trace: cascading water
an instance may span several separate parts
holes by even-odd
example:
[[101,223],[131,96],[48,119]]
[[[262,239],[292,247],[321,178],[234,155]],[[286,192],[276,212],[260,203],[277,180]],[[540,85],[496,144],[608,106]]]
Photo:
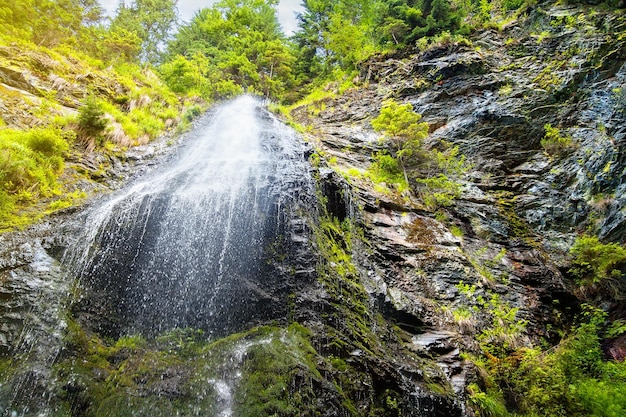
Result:
[[[111,341],[131,334],[153,339],[176,329],[203,329],[205,341],[274,321],[285,323],[288,317],[289,295],[313,279],[315,261],[310,255],[308,230],[299,214],[316,204],[305,147],[292,131],[267,112],[254,97],[244,96],[221,106],[201,121],[177,152],[167,162],[147,173],[128,186],[85,211],[80,218],[80,229],[64,254],[63,269],[75,286],[70,300],[54,299],[56,309],[70,304],[69,318],[80,327]],[[9,379],[0,382],[0,416],[21,416],[83,415],[87,408],[100,407],[97,415],[118,415],[84,397],[90,383],[100,379],[98,366],[84,365],[88,360],[74,358],[61,341],[61,329],[56,329],[55,338],[39,338],[46,343],[43,350],[32,346],[25,352],[14,352],[24,358]],[[223,357],[221,365],[198,365],[198,375],[185,374],[191,385],[193,415],[212,416],[232,416],[232,392],[242,375],[236,368],[244,360],[246,349],[271,340],[263,337],[260,342],[248,341],[237,343]],[[107,400],[118,407],[123,402],[133,415],[169,415],[167,399],[157,414],[151,406],[136,405],[145,392]],[[156,386],[179,368],[175,367],[158,375]],[[70,327],[59,311],[57,325]],[[113,390],[113,382],[102,380],[103,384]],[[38,301],[49,310],[48,299]],[[35,386],[31,375],[40,375]],[[37,389],[24,390],[30,385]]]
[[304,194],[302,188],[310,187],[302,145],[279,123],[261,109],[256,99],[246,95],[220,108],[205,127],[198,128],[198,135],[187,143],[181,155],[163,169],[148,176],[96,209],[87,220],[85,236],[75,245],[85,250],[74,254],[82,285],[94,291],[78,305],[92,317],[98,332],[111,336],[129,333],[155,334],[174,328],[199,328],[216,335],[224,335],[248,325],[284,316],[285,299],[278,297],[276,284],[271,260],[284,235],[284,224]]

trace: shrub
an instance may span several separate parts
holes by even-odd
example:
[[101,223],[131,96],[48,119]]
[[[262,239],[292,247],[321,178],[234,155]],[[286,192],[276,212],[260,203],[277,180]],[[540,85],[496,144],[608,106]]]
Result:
[[[427,208],[434,210],[439,207],[450,207],[454,202],[454,200],[460,197],[462,189],[460,184],[450,178],[459,176],[467,170],[467,165],[463,156],[459,156],[459,152],[458,147],[450,147],[445,142],[442,144],[448,148],[443,151],[432,149],[426,156],[423,166],[429,171],[429,175],[425,178],[417,178],[416,181],[419,192]],[[436,174],[430,174],[433,172],[439,172]]]
[[570,270],[578,279],[580,284],[589,283],[595,283],[608,278],[619,278],[623,276],[623,270],[626,266],[626,248],[617,243],[602,244],[596,236],[581,236],[576,241],[570,251],[574,257],[572,270]]
[[379,132],[383,132],[386,137],[393,140],[399,141],[401,146],[405,140],[415,140],[420,141],[424,139],[428,132],[428,123],[420,123],[421,115],[415,112],[411,104],[409,103],[402,105],[390,99],[384,103],[378,116],[371,121],[373,128]]
[[455,199],[459,197],[461,193],[461,185],[449,179],[446,175],[440,173],[436,175],[428,178],[422,178],[416,179],[416,181],[420,187],[420,193],[423,201],[428,208],[433,210],[439,207],[448,207],[452,205]]
[[477,408],[481,416],[504,415],[506,397],[510,409],[523,416],[567,416],[572,417],[601,416],[623,416],[626,408],[626,362],[604,361],[600,341],[606,327],[606,313],[590,306],[585,306],[579,323],[562,342],[550,350],[544,351],[534,348],[524,348],[503,359],[487,356],[487,359],[475,359],[476,364],[481,368],[482,386],[472,385],[468,388],[470,404]]
[[373,128],[377,131],[383,133],[383,138],[387,140],[390,145],[391,157],[396,158],[399,165],[404,176],[404,183],[408,184],[408,178],[406,166],[407,160],[420,151],[423,139],[428,135],[428,123],[420,123],[421,115],[413,111],[412,105],[408,103],[401,105],[393,100],[389,100],[384,103],[378,116],[371,121]]
[[576,241],[569,253],[573,256],[572,267],[569,272],[572,273],[581,293],[585,298],[598,293],[607,293],[615,298],[621,298],[624,294],[624,272],[626,268],[626,248],[618,243],[602,244],[596,236],[581,236]]
[[60,173],[64,165],[64,157],[69,149],[69,144],[67,138],[71,138],[73,134],[64,132],[58,128],[51,127],[43,129],[33,129],[27,132],[24,137],[25,142],[29,148],[37,154],[38,163],[50,169],[55,173]]
[[128,115],[131,120],[139,127],[142,135],[144,134],[149,136],[150,140],[156,137],[164,130],[165,126],[163,121],[151,113],[150,109],[142,108],[134,108]]
[[384,151],[378,151],[373,157],[374,160],[368,168],[368,173],[371,180],[377,184],[385,183],[388,185],[395,185],[400,193],[408,189],[408,184],[404,176],[398,160]]
[[563,136],[558,128],[552,127],[551,123],[544,126],[545,132],[544,138],[540,141],[541,145],[547,154],[551,156],[556,156],[575,148],[575,144],[571,136],[567,135]]
[[95,97],[90,96],[85,99],[83,105],[79,108],[78,123],[81,131],[89,138],[96,138],[102,135],[107,125],[107,121],[105,118],[105,113],[101,101]]
[[201,114],[202,114],[202,107],[201,107],[197,105],[192,105],[190,106],[185,108],[183,115],[183,120],[187,122],[190,122]]
[[194,92],[202,94],[208,90],[207,80],[202,74],[196,61],[191,61],[180,55],[174,59],[162,65],[159,69],[164,81],[172,91],[182,94],[186,94]]

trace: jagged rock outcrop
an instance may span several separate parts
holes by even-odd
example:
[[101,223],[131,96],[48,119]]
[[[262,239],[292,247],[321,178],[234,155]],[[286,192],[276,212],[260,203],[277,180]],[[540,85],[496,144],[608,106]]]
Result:
[[[362,226],[369,249],[354,256],[361,269],[361,279],[371,298],[378,301],[374,308],[408,335],[402,348],[436,360],[461,399],[472,373],[459,357],[459,350],[474,351],[480,339],[520,346],[535,343],[540,339],[557,340],[547,329],[558,328],[577,310],[579,301],[573,294],[574,284],[569,274],[569,250],[577,235],[593,229],[605,241],[625,242],[625,144],[623,87],[626,74],[626,43],[610,34],[624,30],[624,20],[608,13],[587,14],[585,10],[574,6],[556,6],[547,10],[536,7],[526,19],[511,23],[501,31],[489,30],[476,34],[469,44],[451,42],[433,46],[426,51],[408,50],[373,58],[360,65],[362,86],[292,111],[295,121],[313,127],[309,138],[337,171],[348,179],[336,176],[336,188],[345,188],[354,208],[354,220]],[[453,206],[433,211],[418,199],[379,191],[368,178],[350,173],[366,170],[381,145],[370,123],[388,98],[410,103],[430,126],[426,146],[437,147],[442,140],[457,146],[472,167],[460,180],[463,191]],[[548,123],[570,140],[567,147],[549,153],[541,144]],[[622,314],[619,299],[605,302],[615,318]]]
[[[536,7],[528,16],[502,29],[476,32],[470,42],[434,45],[424,51],[405,50],[361,63],[360,87],[292,111],[297,122],[313,126],[308,137],[323,158],[311,157],[318,196],[306,195],[281,230],[284,236],[269,247],[267,288],[250,285],[251,303],[279,299],[278,312],[231,326],[244,332],[215,341],[186,329],[143,340],[98,328],[100,323],[110,320],[116,305],[99,308],[97,300],[106,283],[123,283],[104,274],[88,288],[74,289],[66,311],[67,273],[57,261],[78,231],[69,211],[29,230],[0,236],[0,296],[5,302],[0,309],[0,373],[13,383],[0,386],[0,398],[13,398],[12,388],[32,385],[32,398],[46,398],[48,410],[70,407],[72,415],[111,415],[137,409],[152,415],[172,415],[182,409],[224,416],[235,404],[243,408],[262,405],[266,414],[345,416],[366,415],[442,417],[474,415],[466,403],[466,386],[476,379],[476,371],[461,353],[479,353],[482,344],[505,345],[512,349],[546,339],[552,343],[580,306],[570,274],[569,250],[577,235],[592,229],[606,241],[625,242],[626,232],[624,97],[622,91],[626,78],[624,38],[609,35],[626,30],[622,19],[606,12],[587,16],[580,7],[560,6],[547,10]],[[351,174],[366,171],[374,155],[382,146],[370,124],[387,98],[410,103],[430,126],[425,148],[438,148],[443,140],[457,146],[471,167],[457,180],[462,190],[452,205],[432,208],[418,196],[378,187],[365,175]],[[35,85],[23,74],[0,66],[0,80],[24,91]],[[568,144],[550,152],[542,144],[549,123]],[[606,341],[605,349],[611,357],[624,358],[624,337]],[[117,168],[108,176],[125,180],[131,169],[118,161],[108,161]],[[604,304],[615,318],[624,314],[618,299]],[[145,156],[132,150],[128,159],[141,161],[159,150],[147,148]],[[79,162],[95,173],[102,161],[96,158]],[[12,371],[7,356],[24,353]],[[147,170],[152,162],[133,164],[133,171]],[[71,92],[62,80],[50,78],[49,82]],[[33,345],[42,351],[29,355],[25,355]],[[269,288],[274,277],[280,288]],[[290,192],[303,193],[296,185]]]

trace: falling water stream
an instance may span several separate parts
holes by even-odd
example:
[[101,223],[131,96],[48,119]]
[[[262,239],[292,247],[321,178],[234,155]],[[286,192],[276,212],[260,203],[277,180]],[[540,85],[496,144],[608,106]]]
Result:
[[72,263],[80,267],[79,278],[98,291],[97,297],[88,298],[88,311],[96,314],[101,307],[110,313],[97,323],[102,334],[114,336],[125,333],[156,334],[174,328],[194,327],[220,336],[240,329],[242,323],[263,322],[271,318],[285,301],[274,297],[271,259],[284,233],[284,224],[302,188],[311,185],[306,182],[307,169],[302,146],[288,129],[262,109],[254,97],[244,96],[220,107],[207,124],[198,128],[196,137],[190,140],[177,158],[162,169],[136,183],[95,210],[87,221],[86,234],[76,247],[80,249]]
[[[292,236],[300,224],[296,213],[309,204],[313,194],[305,147],[292,131],[269,114],[255,97],[243,96],[220,106],[204,118],[169,160],[136,180],[123,189],[95,204],[82,214],[80,232],[67,250],[62,263],[75,287],[70,303],[72,316],[92,332],[113,340],[122,336],[137,334],[151,338],[173,329],[190,328],[203,330],[208,338],[216,338],[286,317],[287,297],[299,274],[284,273],[285,247],[304,242]],[[225,416],[233,415],[227,400],[238,373],[231,373],[222,380],[207,380],[222,397],[224,404],[216,415]],[[48,415],[45,408],[37,410],[20,405],[19,393],[13,389],[13,404],[4,409],[5,415]],[[59,346],[56,352],[33,356],[31,362],[47,363],[58,354]]]

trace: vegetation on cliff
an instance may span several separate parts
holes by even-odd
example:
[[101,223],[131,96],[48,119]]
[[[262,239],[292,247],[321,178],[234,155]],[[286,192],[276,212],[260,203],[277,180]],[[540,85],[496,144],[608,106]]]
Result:
[[[72,205],[74,201],[85,196],[80,184],[90,180],[103,178],[113,153],[134,145],[146,143],[168,130],[185,127],[184,113],[199,102],[193,97],[178,97],[167,88],[153,69],[141,63],[146,50],[145,60],[156,54],[154,45],[164,41],[154,35],[167,33],[173,20],[160,13],[132,14],[132,21],[143,24],[144,32],[120,22],[129,12],[124,6],[119,9],[117,18],[107,25],[102,9],[96,1],[53,1],[35,2],[24,0],[0,6],[0,61],[1,139],[2,157],[0,161],[0,229],[5,230],[32,222],[43,214]],[[143,2],[138,1],[131,6],[146,12]],[[175,2],[169,2],[172,10]]]
[[[520,201],[537,190],[514,180],[535,162],[531,159],[514,169],[509,182],[491,178],[517,166],[516,156],[504,170],[489,169],[490,158],[508,159],[478,150],[484,136],[508,149],[505,140],[518,152],[538,153],[549,162],[545,171],[537,170],[540,175],[554,175],[582,155],[594,153],[573,121],[574,107],[590,99],[588,87],[578,87],[583,75],[575,75],[575,59],[581,74],[610,78],[623,64],[623,16],[620,2],[607,2],[600,5],[544,2],[448,2],[447,14],[436,14],[419,2],[416,12],[407,2],[393,9],[398,21],[386,16],[389,27],[365,38],[349,37],[353,50],[383,53],[362,61],[343,61],[334,42],[332,20],[345,15],[363,33],[368,33],[368,11],[382,3],[370,2],[356,13],[349,7],[306,1],[306,13],[301,19],[304,30],[296,36],[303,51],[323,50],[323,54],[309,53],[308,67],[313,93],[286,110],[327,157],[330,165],[358,189],[373,188],[380,193],[380,206],[407,215],[413,210],[427,209],[434,219],[446,222],[450,233],[462,239],[461,249],[478,239],[488,246],[492,239],[522,239],[530,246],[541,247],[547,257],[559,259],[563,279],[577,299],[574,307],[553,301],[554,320],[538,332],[549,337],[541,338],[522,307],[503,294],[504,288],[515,288],[510,272],[497,276],[493,267],[509,257],[504,248],[493,260],[478,260],[468,253],[467,260],[481,277],[477,284],[457,283],[463,306],[448,306],[457,325],[477,342],[466,357],[476,365],[476,382],[467,386],[468,404],[481,416],[536,415],[620,415],[625,411],[623,346],[624,254],[624,234],[613,229],[608,239],[605,225],[620,211],[615,189],[622,189],[612,175],[623,175],[613,160],[588,171],[586,178],[551,185],[570,195],[575,188],[590,204],[587,220],[572,225],[564,249],[557,250],[551,236],[537,237],[535,233],[560,227],[553,217],[536,224],[523,211]],[[488,95],[495,87],[504,111],[487,109],[484,117],[469,117],[460,110],[442,112],[436,99],[425,99],[430,95],[463,108],[468,94]],[[480,229],[468,208],[484,199],[501,208],[495,215],[511,228],[498,238]],[[441,257],[433,231],[426,231],[416,220],[409,235]],[[408,120],[412,123],[427,122],[429,135],[413,132],[406,143],[402,134],[391,134]],[[489,61],[491,52],[503,48],[513,59],[499,65]],[[616,141],[617,132],[594,120],[590,128]],[[373,130],[382,134],[382,142],[372,143],[352,133]],[[427,184],[439,185],[440,205],[419,187]],[[619,89],[612,88],[609,114],[619,111]],[[511,103],[514,95],[529,102],[528,110]],[[531,88],[511,83],[524,79],[532,82]],[[323,27],[327,36],[315,36],[315,28]],[[528,146],[517,147],[520,140],[534,141]],[[516,113],[526,114],[526,120],[515,121]],[[430,114],[426,117],[413,111],[418,108]],[[423,174],[424,160],[432,169]],[[395,52],[386,48],[405,44]],[[486,83],[475,90],[470,83]],[[404,153],[404,143],[415,145]],[[472,167],[470,163],[481,163],[488,167]],[[446,306],[447,296],[436,300]],[[386,190],[368,181],[389,186]],[[448,156],[437,152],[450,148]],[[467,152],[468,162],[458,157]],[[497,74],[488,74],[493,64]],[[529,128],[529,137],[520,132]],[[549,57],[554,47],[557,57]],[[492,153],[500,145],[488,147]],[[616,203],[610,212],[606,205]],[[352,128],[340,127],[352,122]]]
[[[63,413],[73,415],[120,415],[135,406],[162,415],[193,405],[200,395],[215,414],[220,403],[219,377],[242,378],[244,388],[233,400],[240,415],[313,415],[321,409],[314,396],[323,393],[324,405],[348,415],[399,415],[410,407],[402,381],[415,380],[444,402],[465,401],[479,416],[622,416],[625,411],[624,313],[626,257],[622,197],[624,146],[619,126],[625,113],[620,71],[626,55],[626,24],[620,2],[505,0],[492,1],[394,0],[304,0],[298,30],[289,40],[279,29],[274,0],[224,0],[198,12],[190,22],[176,29],[176,0],[123,2],[109,20],[95,0],[19,0],[0,6],[0,231],[27,224],[44,213],[64,208],[85,197],[84,181],[102,181],[108,164],[130,146],[150,142],[166,131],[182,130],[210,102],[249,91],[292,105],[282,109],[318,147],[311,160],[320,167],[333,169],[347,182],[339,194],[364,193],[350,208],[375,213],[371,223],[328,210],[328,196],[321,195],[313,242],[320,256],[316,271],[324,301],[319,303],[321,327],[313,331],[293,322],[288,328],[262,327],[213,343],[189,329],[148,341],[133,336],[114,341],[101,339],[70,320],[66,338],[69,354],[54,367],[62,386]],[[440,345],[424,354],[418,339],[430,326],[456,332],[466,364],[438,364]],[[379,293],[372,289],[384,268],[358,265],[354,257],[390,263],[394,282]],[[390,238],[376,251],[369,245],[367,228],[383,223]],[[244,359],[227,356],[245,345],[244,376],[231,376],[219,361],[244,363]],[[472,368],[458,393],[442,369]],[[334,122],[353,130],[339,146],[327,139],[341,129]],[[413,301],[399,289],[424,288]],[[430,269],[435,259],[441,261],[443,279]],[[459,106],[458,114],[441,112],[440,105]],[[390,212],[402,226],[391,232]],[[467,115],[461,107],[481,103]],[[12,368],[2,363],[0,371],[7,376]],[[397,254],[405,243],[409,256]],[[358,134],[369,139],[355,145]],[[596,96],[590,89],[603,83]],[[367,380],[367,389],[353,383]],[[399,373],[386,368],[398,364]]]

